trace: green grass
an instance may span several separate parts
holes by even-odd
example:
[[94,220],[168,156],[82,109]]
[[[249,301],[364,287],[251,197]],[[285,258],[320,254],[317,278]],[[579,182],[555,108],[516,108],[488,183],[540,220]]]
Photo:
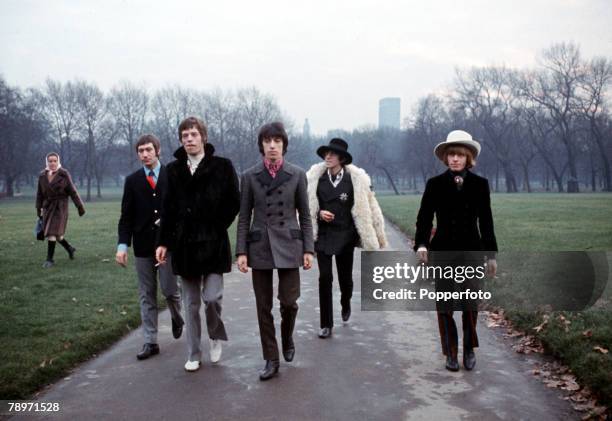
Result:
[[[33,198],[0,201],[0,313],[0,399],[26,398],[43,386],[60,378],[71,368],[105,348],[140,324],[136,275],[133,267],[134,259],[131,253],[128,269],[124,269],[114,264],[117,236],[117,225],[120,208],[119,198],[116,194],[101,201],[86,204],[87,215],[79,219],[75,208],[71,206],[66,238],[77,250],[75,260],[71,261],[62,247],[58,244],[55,255],[56,266],[50,269],[41,269],[46,256],[46,242],[36,241],[32,233],[36,217]],[[229,236],[233,240],[235,235],[233,229]],[[165,301],[159,300],[160,307]]]
[[[491,199],[497,240],[500,251],[542,252],[555,251],[606,251],[608,267],[612,261],[612,194],[494,194]],[[612,353],[602,354],[593,350],[596,345],[612,351],[612,284],[609,280],[611,273],[608,269],[608,285],[602,297],[593,308],[580,312],[529,312],[507,309],[506,314],[517,327],[533,334],[533,328],[541,323],[545,313],[551,318],[548,324],[538,335],[549,353],[558,357],[572,369],[582,382],[600,395],[601,403],[612,406]],[[380,195],[379,201],[385,215],[404,232],[413,238],[421,195],[394,196]],[[561,315],[571,322],[567,327],[558,320]],[[504,272],[503,262],[499,261],[499,271]],[[583,335],[590,330],[593,336]],[[494,282],[503,282],[503,277]],[[518,278],[525,274],[519,273]]]
[[[497,241],[500,250],[566,251],[577,250],[612,250],[612,194],[581,194],[575,195],[548,193],[550,194],[493,194],[491,200]],[[416,219],[421,199],[421,195],[408,195],[404,196],[377,196],[385,215],[409,236],[414,237]]]

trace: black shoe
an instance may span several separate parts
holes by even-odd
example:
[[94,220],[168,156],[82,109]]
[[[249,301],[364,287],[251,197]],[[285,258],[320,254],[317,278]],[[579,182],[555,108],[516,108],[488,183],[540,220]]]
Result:
[[473,370],[475,366],[476,362],[475,354],[473,350],[464,350],[463,357],[463,364],[465,369],[469,371]]
[[54,266],[54,261],[52,260],[48,260],[44,262],[42,266],[44,268],[50,268]]
[[77,249],[71,246],[70,246],[67,250],[69,257],[69,259],[74,260],[75,253]]
[[341,313],[342,321],[344,322],[348,322],[349,319],[351,314],[351,308],[349,303],[347,306],[343,308]]
[[446,369],[454,372],[459,371],[459,364],[456,357],[454,358],[450,356],[447,356],[446,363]]
[[332,335],[332,328],[330,327],[325,327],[321,329],[318,335],[319,337],[323,339],[328,338]]
[[261,381],[269,380],[277,375],[279,370],[279,360],[266,360],[266,364],[264,368],[259,371],[259,377]]
[[181,337],[183,329],[183,324],[180,324],[173,319],[172,320],[172,332],[173,336],[175,339],[179,339]]
[[145,343],[143,346],[142,350],[137,354],[137,359],[139,360],[143,360],[148,358],[154,355],[159,354],[160,350],[158,344],[149,343]]
[[287,339],[289,340],[284,340],[283,343],[283,356],[286,362],[290,362],[294,359],[295,351],[295,347],[292,338]]

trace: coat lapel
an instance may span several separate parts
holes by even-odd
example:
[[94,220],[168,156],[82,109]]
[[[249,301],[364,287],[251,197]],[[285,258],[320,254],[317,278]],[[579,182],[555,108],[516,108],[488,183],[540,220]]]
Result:
[[[285,170],[285,164],[277,174],[275,178],[273,178],[272,183],[268,186],[268,191],[272,190],[278,187],[283,184],[291,178],[291,174]],[[264,172],[269,174],[267,170]]]

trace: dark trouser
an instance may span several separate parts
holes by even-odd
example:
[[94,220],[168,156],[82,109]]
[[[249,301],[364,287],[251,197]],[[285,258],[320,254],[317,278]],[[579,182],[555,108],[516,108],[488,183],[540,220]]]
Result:
[[[320,328],[333,327],[333,311],[332,288],[333,275],[332,268],[332,255],[327,255],[323,253],[317,253],[317,260],[320,274],[319,279]],[[352,271],[353,267],[354,247],[348,247],[341,253],[336,255],[336,266],[338,273],[339,283],[341,294],[341,305],[343,309],[350,305],[353,289]]]
[[[447,311],[443,312],[438,312],[438,323],[440,335],[443,354],[457,359],[458,349],[458,336],[456,324],[454,320],[452,311]],[[465,350],[469,350],[478,347],[478,338],[476,328],[478,312],[476,311],[467,310],[462,312],[463,344]]]
[[[257,313],[264,360],[279,360],[279,353],[275,334],[274,319],[272,314],[273,302],[273,270],[262,270],[252,269],[253,287],[256,300]],[[292,335],[298,309],[297,299],[300,295],[300,281],[299,268],[293,269],[277,269],[279,278],[278,291],[278,298],[280,302],[281,324],[281,337],[284,350],[293,346]]]

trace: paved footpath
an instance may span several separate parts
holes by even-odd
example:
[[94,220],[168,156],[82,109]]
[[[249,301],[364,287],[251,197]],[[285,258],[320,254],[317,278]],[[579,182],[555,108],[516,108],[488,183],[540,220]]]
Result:
[[[230,340],[225,344],[221,361],[213,366],[208,359],[208,341],[203,341],[205,360],[197,373],[186,373],[183,368],[187,352],[184,338],[172,340],[168,310],[161,314],[159,335],[161,354],[144,361],[136,361],[136,354],[143,344],[140,331],[133,332],[96,358],[82,365],[42,394],[40,400],[61,403],[59,418],[75,420],[108,419],[134,419],[209,420],[213,419],[348,420],[374,419],[395,420],[401,419],[454,420],[578,419],[577,415],[556,391],[548,389],[530,374],[533,358],[516,354],[498,332],[488,329],[482,319],[478,326],[481,346],[477,351],[477,366],[473,372],[452,373],[445,370],[439,343],[435,312],[360,312],[359,252],[355,260],[355,291],[353,299],[353,314],[349,324],[343,325],[340,318],[338,285],[334,284],[335,324],[332,338],[324,340],[317,338],[319,323],[317,270],[302,271],[300,307],[295,331],[296,357],[292,363],[281,362],[280,376],[267,382],[259,382],[257,372],[263,365],[250,275],[235,271],[225,276],[224,319]],[[391,226],[387,228],[391,249],[404,250],[409,247],[405,237]],[[274,312],[279,336],[278,300]]]

